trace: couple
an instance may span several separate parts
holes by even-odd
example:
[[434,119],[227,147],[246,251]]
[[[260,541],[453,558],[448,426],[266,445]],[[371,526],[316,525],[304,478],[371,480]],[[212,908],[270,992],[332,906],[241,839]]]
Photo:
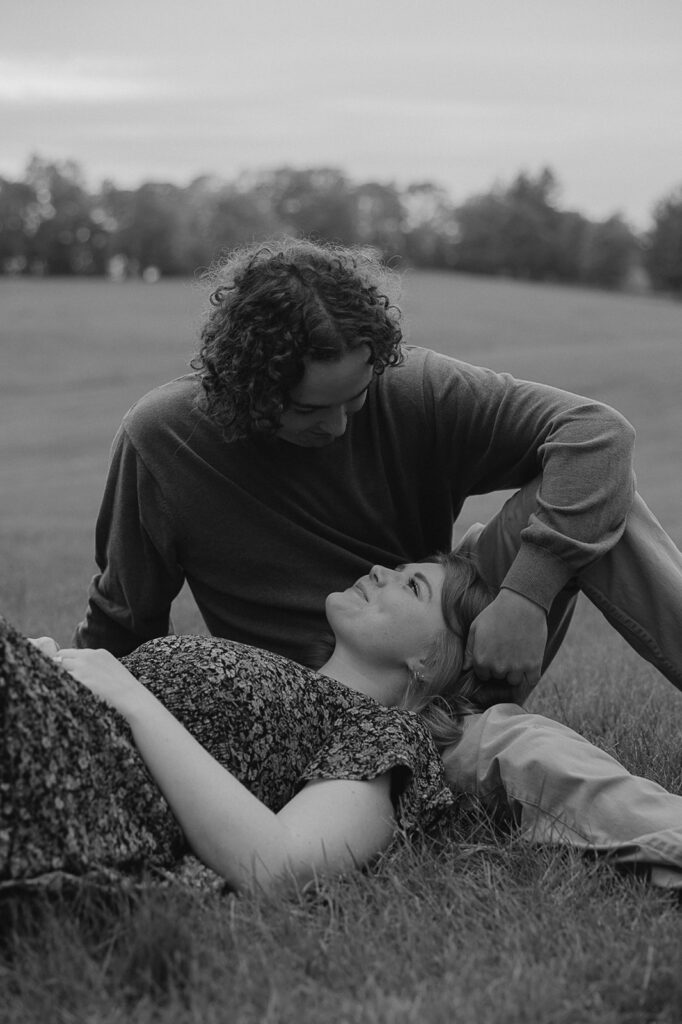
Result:
[[[127,415],[117,436],[97,529],[97,562],[86,618],[76,632],[76,648],[101,647],[125,659],[125,668],[105,654],[73,649],[61,654],[65,674],[10,633],[4,679],[16,723],[26,700],[26,738],[35,713],[50,722],[56,689],[72,695],[55,735],[93,735],[78,764],[104,757],[101,828],[89,829],[80,771],[58,762],[72,756],[66,739],[43,775],[22,744],[24,797],[49,787],[48,810],[70,800],[76,811],[66,831],[46,822],[46,836],[72,836],[65,858],[76,869],[87,835],[104,862],[122,865],[179,851],[185,841],[238,887],[255,873],[260,881],[366,861],[387,845],[397,825],[408,832],[450,799],[434,749],[443,751],[451,784],[487,796],[504,787],[529,836],[607,850],[654,865],[655,881],[680,869],[680,799],[636,778],[570,731],[506,703],[457,721],[467,691],[460,676],[463,660],[481,682],[468,698],[482,709],[500,699],[520,702],[552,658],[565,632],[580,587],[627,639],[677,685],[682,684],[682,557],[633,491],[631,428],[619,415],[598,403],[402,345],[398,311],[389,298],[390,277],[369,256],[289,240],[235,254],[220,270],[193,373],[149,394]],[[491,595],[467,613],[446,584],[436,645],[446,674],[431,677],[433,631],[417,612],[427,593],[433,606],[444,567],[424,561],[432,551],[449,548],[453,523],[467,495],[511,487],[521,488],[489,525],[469,532],[452,567],[462,594],[481,589],[472,561]],[[152,640],[168,633],[170,604],[186,578],[213,637]],[[16,861],[1,864],[4,877],[21,875],[22,848],[40,858],[41,837],[30,837],[37,807],[1,825]],[[415,603],[404,619],[378,616],[390,587]],[[71,675],[116,707],[110,713],[84,700]],[[335,593],[326,603],[338,646],[323,654],[325,593]],[[128,729],[175,817],[141,766]],[[159,695],[199,742],[199,747],[158,701]],[[318,745],[306,748],[301,722],[310,726]],[[327,834],[310,837],[297,815]],[[285,679],[297,678],[295,700]]]

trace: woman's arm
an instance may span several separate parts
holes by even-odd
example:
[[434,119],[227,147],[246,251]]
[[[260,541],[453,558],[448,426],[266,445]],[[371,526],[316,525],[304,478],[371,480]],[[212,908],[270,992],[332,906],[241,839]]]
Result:
[[199,858],[239,890],[255,884],[268,888],[285,879],[304,883],[319,873],[339,872],[363,864],[387,847],[395,830],[395,818],[390,796],[390,778],[388,773],[370,781],[339,780],[310,782],[276,815],[204,750],[171,713],[107,651],[70,649],[59,652],[57,658],[74,677],[121,712],[129,722],[137,748],[186,835],[189,845]]

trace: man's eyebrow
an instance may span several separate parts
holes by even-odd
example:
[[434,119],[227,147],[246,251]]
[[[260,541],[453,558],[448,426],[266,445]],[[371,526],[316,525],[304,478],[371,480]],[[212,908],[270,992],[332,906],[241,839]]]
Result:
[[[291,404],[299,409],[316,410],[331,408],[331,405],[317,405],[299,402],[292,398]],[[371,381],[366,386],[361,389],[358,393],[337,403],[333,403],[333,405],[342,405],[350,403],[360,397],[368,391]]]

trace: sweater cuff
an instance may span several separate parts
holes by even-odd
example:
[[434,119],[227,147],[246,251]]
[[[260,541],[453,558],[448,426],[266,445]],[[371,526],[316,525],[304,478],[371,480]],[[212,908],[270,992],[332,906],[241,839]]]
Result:
[[507,574],[502,582],[501,587],[512,590],[531,600],[548,612],[554,599],[575,573],[567,564],[545,549],[528,542],[523,542]]

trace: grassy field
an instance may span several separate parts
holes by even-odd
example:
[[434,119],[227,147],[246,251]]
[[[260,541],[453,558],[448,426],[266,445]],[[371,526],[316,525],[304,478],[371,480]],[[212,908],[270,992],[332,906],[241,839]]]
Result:
[[[500,837],[481,819],[449,824],[442,839],[383,862],[375,874],[327,883],[316,892],[295,900],[208,899],[190,892],[155,890],[102,905],[92,896],[26,908],[20,902],[0,905],[7,947],[0,965],[0,1021],[387,1022],[539,1022],[553,1024],[682,1020],[682,914],[672,898],[571,855],[530,850],[512,837]],[[50,633],[65,643],[83,610],[92,561],[94,526],[111,440],[124,411],[151,386],[184,372],[194,347],[204,296],[192,282],[144,284],[0,280],[0,612],[29,634]],[[605,400],[621,409],[638,429],[636,467],[640,489],[678,545],[682,544],[682,306],[664,300],[434,274],[406,275],[403,294],[408,341]],[[682,793],[682,696],[639,661],[584,602],[556,663],[533,698],[531,706],[584,732],[637,771]],[[188,632],[202,629],[190,597],[183,592],[173,613],[177,627]],[[468,502],[457,531],[497,508],[499,495]]]

